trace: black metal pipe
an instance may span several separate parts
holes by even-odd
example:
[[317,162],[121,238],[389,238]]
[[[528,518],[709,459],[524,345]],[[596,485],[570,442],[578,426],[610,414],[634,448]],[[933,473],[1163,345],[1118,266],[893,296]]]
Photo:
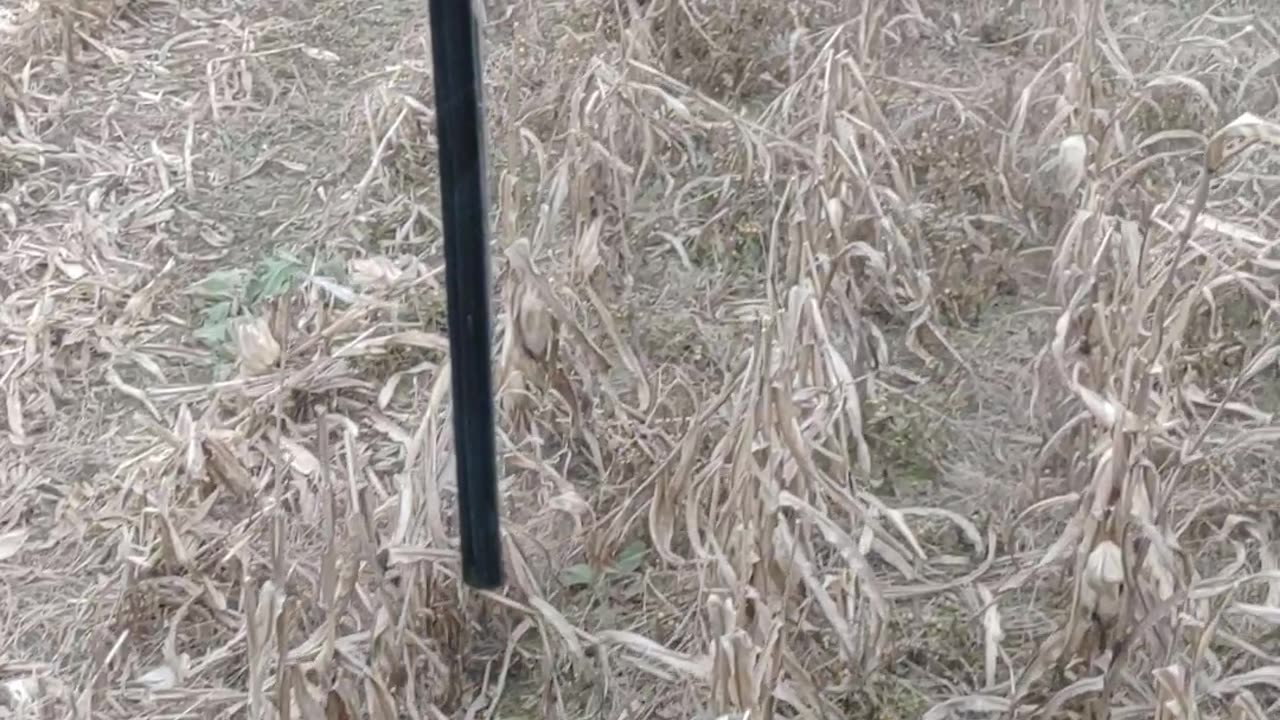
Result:
[[490,289],[485,165],[478,34],[470,0],[428,0],[432,46],[447,297],[447,308],[462,566],[464,581],[475,588],[492,589],[502,584],[502,560],[498,503],[491,360]]

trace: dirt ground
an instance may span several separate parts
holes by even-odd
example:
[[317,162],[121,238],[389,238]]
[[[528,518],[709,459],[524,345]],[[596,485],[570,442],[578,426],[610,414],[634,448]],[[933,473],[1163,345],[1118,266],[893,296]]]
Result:
[[1275,345],[1280,288],[1280,15],[1262,4],[707,0],[491,2],[484,5],[507,586],[499,593],[473,593],[459,582],[429,48],[424,2],[0,0],[0,545],[0,717],[601,718],[1263,718],[1280,716],[1279,346]]

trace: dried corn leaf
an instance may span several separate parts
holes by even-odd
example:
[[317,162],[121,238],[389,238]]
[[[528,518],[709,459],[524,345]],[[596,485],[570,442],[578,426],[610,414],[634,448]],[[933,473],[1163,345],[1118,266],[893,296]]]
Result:
[[1259,117],[1247,111],[1222,128],[1211,137],[1205,150],[1205,162],[1210,171],[1217,171],[1229,156],[1227,148],[1232,141],[1242,141],[1246,146],[1258,142],[1280,147],[1280,124]]

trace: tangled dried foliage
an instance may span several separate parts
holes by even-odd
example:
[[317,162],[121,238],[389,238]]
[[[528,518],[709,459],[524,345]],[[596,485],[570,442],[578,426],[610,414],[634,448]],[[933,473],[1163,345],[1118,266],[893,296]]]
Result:
[[[239,716],[280,717],[1262,718],[1280,713],[1280,571],[1276,556],[1277,280],[1280,35],[1263,15],[1106,13],[1100,1],[951,9],[931,2],[514,2],[486,8],[508,580],[504,593],[470,593],[458,580],[427,39],[420,17],[387,57],[375,16],[333,0],[301,19],[208,4],[30,2],[0,17],[0,313],[7,442],[0,450],[0,562],[6,611],[0,631],[0,717],[63,712],[79,717]],[[390,2],[386,13],[414,16],[419,4]]]

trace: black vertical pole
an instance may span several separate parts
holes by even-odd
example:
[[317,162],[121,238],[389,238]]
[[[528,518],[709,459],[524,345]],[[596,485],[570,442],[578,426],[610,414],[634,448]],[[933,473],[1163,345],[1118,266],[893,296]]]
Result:
[[470,0],[429,0],[446,273],[447,306],[462,564],[464,581],[475,588],[492,589],[503,583],[497,491],[491,366],[490,291],[481,83],[478,53],[478,35]]

